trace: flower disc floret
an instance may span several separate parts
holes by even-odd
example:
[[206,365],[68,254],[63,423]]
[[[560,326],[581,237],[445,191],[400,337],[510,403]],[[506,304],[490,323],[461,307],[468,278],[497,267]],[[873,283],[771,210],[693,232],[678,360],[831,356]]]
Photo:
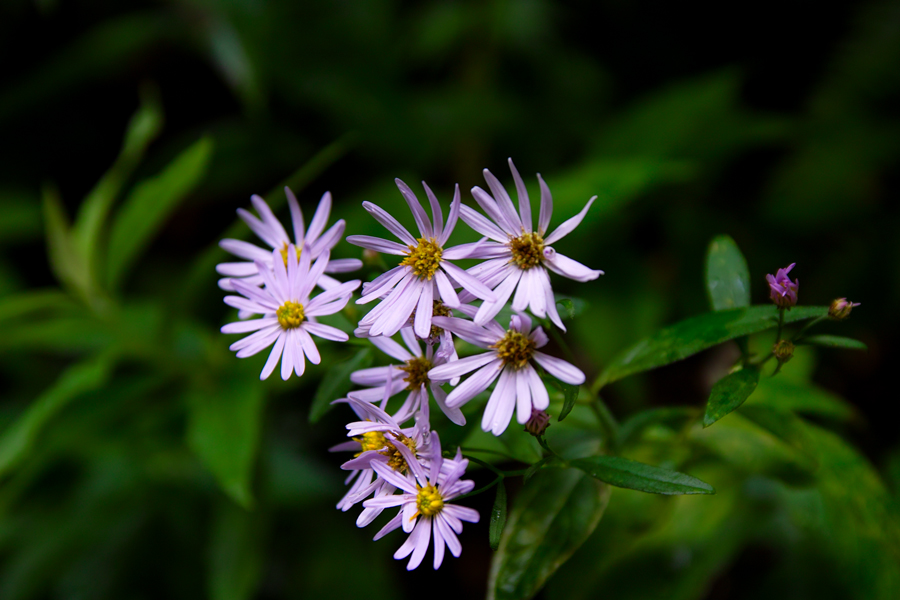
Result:
[[[409,466],[403,455],[398,449],[395,443],[385,438],[385,448],[378,453],[388,458],[387,464],[392,470],[406,474],[409,470]],[[397,433],[397,441],[399,441],[409,449],[413,456],[416,456],[417,447],[414,439],[401,433]]]
[[534,355],[536,348],[536,343],[527,335],[521,332],[514,330],[508,330],[505,336],[489,347],[496,349],[498,357],[503,361],[503,366],[512,366],[515,370],[519,370],[525,367]]
[[388,443],[382,431],[370,431],[364,433],[360,436],[353,439],[361,445],[361,451],[357,456],[363,452],[374,450],[380,450],[388,445]]
[[417,512],[411,519],[413,519],[420,515],[430,517],[435,515],[441,512],[444,506],[443,498],[440,493],[434,485],[428,485],[424,487],[417,486],[418,490],[416,502]]
[[401,265],[411,267],[413,274],[421,280],[430,280],[432,279],[442,260],[442,248],[439,242],[434,238],[423,238],[417,239],[418,245],[414,247],[411,245],[408,246],[409,252],[408,256],[400,262]]
[[403,380],[408,384],[406,389],[413,391],[420,389],[422,385],[427,385],[431,382],[428,376],[428,371],[433,367],[433,363],[429,359],[424,356],[415,356],[406,362],[406,365],[399,368],[408,374]]
[[303,304],[291,301],[285,301],[276,311],[276,316],[281,327],[285,330],[297,328],[301,325],[305,317]]
[[543,260],[544,244],[543,236],[536,232],[524,232],[523,234],[510,240],[509,247],[512,255],[511,262],[523,270],[527,270],[542,264]]

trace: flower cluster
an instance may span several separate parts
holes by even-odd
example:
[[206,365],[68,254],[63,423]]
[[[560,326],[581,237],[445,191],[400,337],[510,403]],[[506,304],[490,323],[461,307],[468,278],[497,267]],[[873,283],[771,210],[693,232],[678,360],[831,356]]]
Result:
[[[510,159],[509,164],[518,196],[518,209],[498,179],[487,170],[483,171],[490,193],[476,186],[471,193],[484,214],[464,205],[457,185],[446,220],[439,200],[423,181],[431,216],[407,184],[395,181],[413,216],[419,234],[414,236],[392,215],[369,201],[364,208],[399,241],[352,234],[347,241],[364,249],[398,257],[398,264],[362,286],[358,305],[375,305],[360,320],[353,334],[367,339],[392,360],[392,364],[358,370],[349,378],[361,388],[334,402],[349,405],[359,419],[346,426],[351,440],[332,449],[355,452],[346,464],[348,491],[336,506],[343,511],[362,503],[357,525],[367,526],[385,509],[399,507],[399,512],[376,534],[376,540],[399,527],[410,535],[394,558],[410,557],[408,569],[417,568],[434,538],[434,568],[440,567],[446,547],[458,557],[463,522],[478,522],[478,513],[450,502],[473,489],[473,481],[462,479],[468,462],[458,448],[454,457],[443,455],[437,432],[430,428],[431,399],[454,425],[466,424],[462,408],[484,393],[488,397],[480,424],[484,431],[500,436],[513,419],[539,436],[548,424],[549,395],[543,374],[575,386],[584,382],[586,376],[575,366],[543,351],[549,340],[544,326],[564,328],[551,283],[550,272],[584,283],[603,274],[556,252],[552,245],[577,228],[595,199],[590,198],[581,212],[550,232],[553,196],[538,174],[541,196],[536,228],[524,182]],[[262,316],[225,325],[223,333],[256,332],[231,346],[242,358],[274,345],[261,377],[268,377],[281,357],[281,375],[303,374],[304,356],[316,364],[320,358],[310,335],[346,342],[349,334],[315,320],[343,309],[360,282],[341,283],[327,275],[360,268],[360,261],[330,261],[330,252],[345,230],[343,220],[325,231],[331,199],[326,193],[307,231],[296,198],[287,193],[296,237],[292,241],[263,200],[252,198],[260,219],[240,210],[240,216],[272,251],[235,240],[223,240],[222,247],[250,262],[219,264],[222,288],[242,295],[225,297],[228,304],[240,310],[239,317]],[[459,219],[485,237],[473,244],[448,244]],[[455,339],[466,341],[484,351],[461,358],[457,354]],[[454,262],[465,258],[483,261],[466,270]],[[509,303],[512,315],[501,323],[494,319]],[[389,410],[393,397],[400,395],[403,402]],[[316,286],[324,291],[311,297]],[[402,344],[391,337],[399,333]]]

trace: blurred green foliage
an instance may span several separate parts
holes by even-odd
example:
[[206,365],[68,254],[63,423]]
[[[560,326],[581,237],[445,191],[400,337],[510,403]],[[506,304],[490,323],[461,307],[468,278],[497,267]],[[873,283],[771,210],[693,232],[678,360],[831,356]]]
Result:
[[[463,557],[410,575],[392,557],[394,537],[378,542],[333,506],[342,494],[340,460],[325,449],[343,439],[346,411],[326,407],[343,371],[372,358],[353,345],[322,345],[323,364],[297,381],[257,380],[264,356],[237,361],[217,328],[233,318],[215,285],[221,237],[251,237],[232,212],[260,192],[276,210],[284,208],[283,185],[290,184],[307,209],[329,188],[350,233],[375,234],[378,226],[358,207],[366,199],[404,216],[392,178],[425,179],[446,203],[456,182],[466,191],[486,166],[507,182],[502,162],[511,154],[523,174],[541,170],[551,187],[558,223],[599,195],[580,228],[560,244],[566,253],[608,274],[590,285],[553,284],[573,295],[569,341],[589,378],[616,371],[623,351],[675,321],[716,309],[766,302],[763,274],[797,261],[802,303],[811,307],[843,295],[864,303],[837,332],[865,341],[869,353],[802,346],[778,378],[763,377],[743,406],[705,430],[698,424],[710,389],[734,361],[728,343],[657,371],[610,382],[602,392],[621,422],[616,443],[625,458],[691,474],[716,488],[716,496],[661,497],[602,485],[580,471],[543,471],[523,491],[509,483],[510,526],[526,518],[556,545],[555,555],[519,555],[525,567],[504,581],[531,594],[574,551],[541,593],[545,598],[900,598],[900,439],[884,408],[893,388],[900,287],[898,164],[900,157],[900,2],[887,0],[847,8],[817,29],[805,4],[756,6],[759,15],[734,15],[734,46],[697,27],[688,13],[666,23],[661,5],[507,0],[413,3],[370,0],[341,4],[283,0],[80,2],[15,0],[0,7],[0,46],[7,57],[0,96],[0,315],[0,599],[215,598],[418,597],[424,589],[479,596],[488,582],[490,493],[471,498],[483,521],[463,534]],[[596,426],[582,396],[553,394],[552,415],[575,406],[565,422],[551,425],[547,440],[568,459],[592,453],[582,430]],[[533,439],[513,430],[498,439],[483,434],[470,414],[470,427],[442,438],[535,462],[541,451]],[[772,325],[758,324],[667,355],[656,366]],[[706,276],[731,272],[751,290],[704,289]],[[780,49],[808,41],[807,57],[772,54],[758,46],[768,39]],[[771,332],[744,341],[753,352],[768,352]],[[705,259],[710,240],[722,233],[723,254]],[[642,50],[634,40],[672,30]],[[804,68],[779,79],[781,61]],[[600,490],[587,499],[569,494],[574,487]],[[352,257],[356,250],[342,243],[335,253]],[[492,475],[474,471],[480,486]],[[699,318],[729,320],[723,312]]]

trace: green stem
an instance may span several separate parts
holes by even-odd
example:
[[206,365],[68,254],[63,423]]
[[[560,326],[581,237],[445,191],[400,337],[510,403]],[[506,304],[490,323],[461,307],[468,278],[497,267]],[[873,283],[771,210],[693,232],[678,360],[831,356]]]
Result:
[[808,322],[795,334],[791,340],[792,343],[795,343],[801,340],[807,331],[819,323],[829,318],[826,316],[820,316]]
[[782,338],[782,333],[784,322],[785,307],[779,307],[779,318],[777,330],[776,341],[776,345]]
[[487,485],[483,487],[465,494],[463,494],[454,498],[454,502],[461,499],[479,494],[489,490],[503,480],[505,476],[500,475]]

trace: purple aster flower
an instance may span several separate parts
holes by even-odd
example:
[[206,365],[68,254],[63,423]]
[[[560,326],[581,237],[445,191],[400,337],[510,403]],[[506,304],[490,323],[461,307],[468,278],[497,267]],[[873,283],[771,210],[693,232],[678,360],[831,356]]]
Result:
[[766,279],[768,283],[770,291],[770,298],[778,307],[789,309],[797,303],[798,297],[799,280],[797,279],[792,282],[788,277],[788,273],[792,270],[796,263],[792,263],[787,268],[778,269],[775,275],[767,274]]
[[471,376],[459,385],[447,396],[446,403],[450,408],[458,408],[488,388],[495,379],[500,378],[488,401],[481,423],[482,429],[498,436],[505,431],[515,410],[517,423],[524,424],[531,418],[533,409],[544,410],[549,406],[549,395],[532,362],[536,363],[557,379],[572,385],[581,385],[585,380],[585,375],[570,363],[537,351],[549,341],[541,326],[531,329],[531,319],[523,313],[512,316],[509,329],[505,330],[493,320],[485,328],[464,319],[441,317],[434,318],[438,325],[453,332],[461,338],[488,351],[433,368],[428,375],[435,379],[446,380],[475,371]]
[[[352,471],[344,483],[350,483],[351,487],[336,507],[346,512],[355,504],[373,495],[379,497],[393,494],[396,488],[384,479],[377,476],[372,466],[372,462],[379,462],[402,474],[409,472],[405,456],[396,449],[404,445],[417,460],[420,454],[428,451],[426,435],[429,431],[427,415],[410,428],[401,428],[399,423],[378,406],[352,397],[335,401],[348,403],[361,420],[347,425],[348,435],[354,440],[332,447],[330,451],[357,451],[355,457],[343,464],[341,468]],[[383,508],[372,507],[363,509],[357,520],[357,526],[363,527],[369,524],[382,512]],[[388,391],[384,400],[390,395]]]
[[397,422],[403,423],[423,409],[427,414],[430,390],[438,405],[451,421],[458,425],[465,425],[465,418],[458,408],[449,408],[446,404],[446,392],[439,386],[449,380],[430,379],[429,374],[432,367],[457,359],[454,349],[451,354],[434,353],[432,344],[426,344],[424,353],[411,327],[404,327],[401,331],[401,336],[406,345],[406,348],[389,337],[385,336],[371,338],[372,343],[381,350],[393,358],[403,362],[402,366],[377,367],[364,369],[352,373],[350,377],[353,383],[369,387],[369,389],[351,392],[350,396],[369,402],[375,402],[405,390],[409,391],[406,401],[393,417]]
[[[496,298],[483,303],[475,318],[477,324],[484,325],[500,311],[514,292],[512,308],[518,313],[528,308],[535,315],[542,318],[546,315],[561,329],[565,328],[559,316],[547,269],[576,281],[584,282],[596,279],[603,271],[591,269],[582,264],[556,252],[551,245],[573,231],[582,220],[597,196],[592,197],[579,214],[560,225],[553,233],[547,234],[552,212],[552,197],[549,189],[539,174],[537,175],[541,190],[541,202],[537,230],[533,226],[530,201],[524,183],[510,158],[508,162],[514,179],[519,202],[518,213],[509,195],[494,175],[485,168],[484,175],[493,196],[479,187],[474,187],[471,192],[477,202],[487,214],[487,218],[470,207],[462,206],[460,216],[468,225],[490,240],[479,244],[468,257],[489,259],[467,271],[477,277],[496,293]],[[467,296],[460,296],[466,302],[472,299]]]
[[310,253],[301,253],[298,261],[294,244],[288,244],[287,265],[281,258],[280,250],[273,251],[271,259],[274,269],[258,260],[256,264],[265,286],[260,288],[236,279],[232,283],[241,296],[225,296],[226,304],[249,313],[264,315],[260,318],[227,324],[220,329],[224,333],[254,333],[232,344],[229,350],[236,351],[238,358],[249,357],[274,344],[259,378],[267,379],[281,358],[281,376],[286,381],[294,370],[299,377],[303,374],[305,366],[304,355],[314,364],[320,363],[320,356],[310,334],[330,340],[344,342],[350,337],[341,330],[317,322],[316,317],[333,314],[343,309],[360,282],[356,280],[340,284],[312,298],[310,294],[330,260],[327,250],[310,266]]
[[365,201],[362,206],[403,243],[399,243],[370,236],[356,235],[346,238],[349,243],[380,252],[405,257],[400,264],[364,286],[358,305],[378,299],[382,301],[360,321],[358,333],[371,336],[390,336],[397,333],[407,322],[415,310],[414,331],[419,338],[429,338],[435,299],[448,307],[455,308],[461,304],[454,288],[462,286],[476,297],[484,299],[494,298],[494,294],[480,281],[450,261],[467,257],[473,246],[469,244],[447,248],[445,246],[457,222],[461,204],[458,185],[456,188],[447,223],[443,225],[443,215],[437,199],[427,185],[423,182],[431,207],[433,218],[431,222],[412,190],[402,180],[396,179],[396,183],[412,212],[419,230],[420,238],[415,238],[393,217],[376,205]]
[[[346,226],[345,220],[338,220],[332,227],[325,231],[332,204],[330,191],[323,195],[308,229],[305,228],[302,212],[293,192],[286,187],[285,192],[287,197],[293,224],[294,240],[290,239],[285,229],[262,198],[257,195],[252,195],[251,200],[261,218],[256,217],[245,209],[238,209],[238,214],[257,236],[271,248],[279,251],[283,263],[287,266],[287,246],[293,243],[298,254],[302,252],[308,253],[313,261],[324,253],[329,252],[340,241]],[[238,280],[250,285],[261,286],[264,281],[254,262],[259,261],[273,269],[273,252],[247,242],[233,239],[225,239],[220,242],[221,248],[247,261],[223,263],[216,266],[217,272],[227,277],[219,280],[219,286],[226,291],[237,291],[232,282]],[[363,266],[359,259],[335,259],[327,263],[324,273],[341,273],[355,271]],[[341,282],[323,274],[317,284],[324,289],[335,287]]]
[[400,507],[398,514],[374,537],[375,541],[399,527],[410,536],[394,555],[395,560],[411,556],[406,569],[412,570],[420,566],[433,535],[434,539],[434,569],[439,568],[442,563],[446,546],[454,557],[459,557],[462,547],[457,537],[462,531],[462,522],[478,523],[479,517],[477,510],[448,503],[453,499],[472,490],[475,482],[461,479],[469,462],[458,451],[455,459],[443,460],[438,434],[432,431],[430,459],[428,469],[413,458],[409,450],[403,446],[399,448],[412,469],[412,475],[403,476],[382,463],[373,463],[373,467],[379,476],[400,490],[400,494],[371,498],[362,504],[368,508],[379,508]]

